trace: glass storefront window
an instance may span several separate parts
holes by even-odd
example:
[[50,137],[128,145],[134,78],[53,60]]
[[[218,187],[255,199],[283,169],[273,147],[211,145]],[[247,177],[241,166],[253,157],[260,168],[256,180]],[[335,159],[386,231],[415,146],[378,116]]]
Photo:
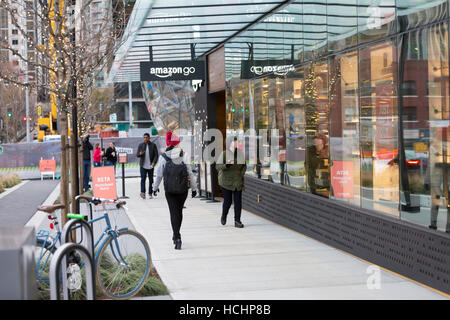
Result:
[[305,83],[304,76],[304,68],[303,66],[296,69],[295,76],[286,78],[285,93],[285,106],[286,158],[286,171],[287,175],[285,177],[287,185],[306,191],[306,171],[305,167],[306,151],[306,136],[305,131],[306,127],[305,112],[305,106],[304,87]]
[[360,191],[361,187],[360,180],[359,125],[358,73],[358,51],[351,51],[351,52],[336,56],[330,59],[330,78],[329,83],[330,111],[329,115],[330,123],[330,181],[331,187],[330,198],[360,206]]
[[[266,153],[259,156],[255,164],[247,162],[247,174],[352,205],[391,215],[427,227],[450,232],[449,189],[448,162],[450,158],[449,146],[450,128],[448,22],[440,23],[449,16],[449,1],[403,0],[321,0],[312,2],[294,1],[238,36],[228,44],[229,49],[226,53],[227,85],[227,133],[235,135],[255,130],[259,147],[265,147]],[[271,153],[271,129],[278,129],[278,154]],[[265,67],[289,66],[293,69],[284,75],[274,71],[261,72]],[[260,71],[244,75],[244,61]],[[259,130],[266,130],[263,136]]]
[[397,49],[392,39],[383,43],[359,49],[360,99],[360,135],[361,157],[361,185],[362,207],[398,216],[399,189],[397,125],[398,121],[397,95],[396,91],[397,79]]
[[306,166],[308,189],[311,193],[326,197],[329,196],[330,183],[329,168],[329,127],[328,123],[329,115],[328,82],[328,60],[324,60],[314,63],[308,66],[305,77],[305,96],[306,138]]
[[[449,73],[448,50],[448,25],[442,25],[406,34],[401,38],[401,45],[399,46],[400,70],[399,78],[401,91],[399,102],[402,117],[401,121],[402,145],[405,153],[400,155],[401,193],[401,218],[422,225],[450,232],[450,213],[448,205],[448,152],[450,132],[449,109]],[[405,90],[411,86],[404,85],[414,83],[413,90]]]

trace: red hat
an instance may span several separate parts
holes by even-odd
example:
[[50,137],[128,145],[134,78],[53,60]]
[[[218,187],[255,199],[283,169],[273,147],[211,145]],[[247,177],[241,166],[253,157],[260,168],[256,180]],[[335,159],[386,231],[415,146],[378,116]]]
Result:
[[178,136],[170,131],[169,130],[166,134],[166,144],[168,147],[171,146],[175,146],[179,144],[180,142],[180,140]]

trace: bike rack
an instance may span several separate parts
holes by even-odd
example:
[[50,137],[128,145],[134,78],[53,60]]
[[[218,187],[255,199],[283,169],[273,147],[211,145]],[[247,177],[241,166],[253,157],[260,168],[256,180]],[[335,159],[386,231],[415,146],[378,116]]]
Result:
[[[73,231],[73,227],[78,224],[85,230],[88,236],[88,249],[78,244],[76,246],[82,247],[88,254],[90,262],[93,269],[94,261],[94,247],[93,234],[91,226],[85,220],[81,219],[70,219],[65,225],[62,231],[61,240],[63,245],[66,244],[75,244],[73,243],[68,243],[69,239],[69,234]],[[56,266],[55,274],[55,278],[60,265],[62,266],[62,270],[63,276],[67,273],[67,267],[66,252],[61,256],[60,260]],[[69,300],[69,291],[67,285],[67,280],[64,276],[62,277],[63,285],[63,292],[64,300]],[[93,270],[91,276],[93,279],[94,286],[94,291],[93,295],[95,298],[95,274]],[[57,292],[59,291],[59,281],[57,286],[55,288],[55,297],[58,296]],[[73,247],[69,252],[76,249]],[[53,257],[52,262],[55,260],[55,256]],[[58,253],[59,249],[55,253],[55,255]],[[89,294],[89,285],[87,290]],[[54,275],[51,273],[52,277]],[[49,280],[52,282],[52,279]],[[86,282],[89,284],[89,281]]]
[[[94,264],[93,259],[89,251],[83,246],[78,244],[72,243],[65,243],[57,249],[51,261],[50,266],[50,282],[51,300],[60,300],[59,294],[60,284],[58,280],[58,273],[59,267],[65,258],[66,260],[66,255],[74,250],[78,250],[84,258],[86,262],[85,268],[86,280],[86,292],[88,300],[95,300],[95,281]],[[65,300],[69,295],[68,288],[64,288],[64,294]],[[65,273],[63,273],[63,279],[65,279]],[[66,266],[66,262],[62,265]]]
[[94,246],[93,233],[92,228],[90,224],[84,220],[80,219],[70,219],[64,226],[61,236],[61,240],[63,244],[68,242],[69,232],[73,231],[73,226],[77,224],[80,224],[83,229],[87,232],[88,236],[88,247],[90,254],[91,252],[92,259],[95,255],[94,254]]

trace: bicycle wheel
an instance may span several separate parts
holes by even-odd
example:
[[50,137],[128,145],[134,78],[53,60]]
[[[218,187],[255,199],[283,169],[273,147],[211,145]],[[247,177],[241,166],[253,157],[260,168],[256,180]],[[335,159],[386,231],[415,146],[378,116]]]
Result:
[[150,249],[146,240],[142,235],[132,230],[124,230],[117,233],[117,237],[110,237],[105,244],[101,247],[96,265],[96,275],[99,286],[102,292],[109,297],[115,299],[127,299],[135,295],[144,285],[150,273],[151,259]]

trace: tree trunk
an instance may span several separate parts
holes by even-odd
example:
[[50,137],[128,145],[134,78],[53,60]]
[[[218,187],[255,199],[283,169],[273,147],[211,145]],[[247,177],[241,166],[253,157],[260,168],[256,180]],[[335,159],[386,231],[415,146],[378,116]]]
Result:
[[76,151],[75,144],[76,146],[77,142],[75,138],[74,130],[71,131],[71,136],[70,140],[71,150],[70,155],[71,157],[70,166],[71,184],[70,182],[71,188],[71,212],[76,213],[80,213],[77,210],[75,197],[79,194],[79,190],[78,179],[76,179],[77,174],[78,175],[76,163],[78,163],[78,155]]
[[65,209],[62,209],[61,217],[62,229],[68,220],[67,218],[67,214],[69,210],[68,180],[69,173],[67,163],[67,131],[68,133],[67,115],[64,111],[60,111],[60,123],[61,145],[61,204],[65,205]]

